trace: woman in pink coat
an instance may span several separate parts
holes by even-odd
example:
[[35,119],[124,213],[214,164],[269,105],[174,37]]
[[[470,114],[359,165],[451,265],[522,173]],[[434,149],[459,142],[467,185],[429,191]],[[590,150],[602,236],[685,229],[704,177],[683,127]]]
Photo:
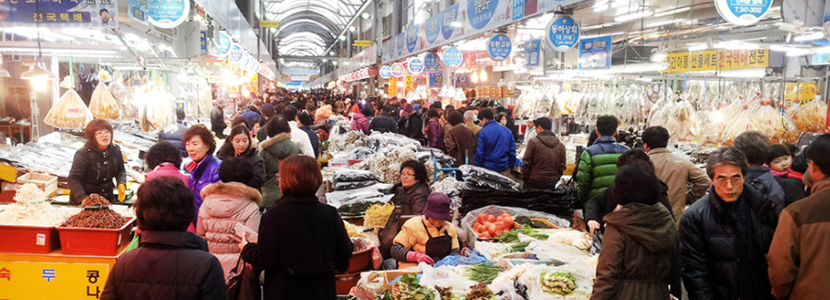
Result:
[[180,169],[182,162],[180,151],[173,143],[163,141],[152,146],[148,151],[145,160],[147,170],[153,170],[145,175],[145,181],[149,181],[155,178],[163,176],[169,176],[181,179],[185,185],[189,187],[189,177],[181,172]]
[[238,157],[223,161],[219,169],[219,176],[222,182],[211,184],[202,189],[201,194],[204,202],[199,210],[196,232],[207,240],[210,253],[217,257],[223,268],[226,279],[230,271],[237,264],[240,252],[239,240],[233,231],[238,222],[255,232],[258,230],[261,216],[259,209],[262,199],[261,194],[255,189],[247,186],[240,182],[246,182],[251,178],[250,166],[248,162]]

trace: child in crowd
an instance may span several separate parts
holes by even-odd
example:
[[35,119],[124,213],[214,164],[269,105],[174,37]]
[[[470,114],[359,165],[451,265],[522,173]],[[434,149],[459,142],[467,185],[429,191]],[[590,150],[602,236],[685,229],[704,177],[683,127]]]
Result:
[[804,174],[795,171],[791,169],[793,159],[793,155],[785,144],[771,144],[767,150],[766,163],[770,168],[773,175],[785,178],[794,178],[802,180]]

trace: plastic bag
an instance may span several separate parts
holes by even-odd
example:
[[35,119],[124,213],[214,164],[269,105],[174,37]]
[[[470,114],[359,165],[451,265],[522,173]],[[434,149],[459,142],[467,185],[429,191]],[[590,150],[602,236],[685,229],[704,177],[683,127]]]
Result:
[[812,101],[798,108],[791,109],[788,115],[798,130],[805,132],[822,133],[826,131],[826,118],[828,106],[821,101]]
[[51,126],[63,129],[84,129],[87,123],[95,118],[75,90],[68,90],[60,99],[49,111],[44,119],[44,123]]
[[[492,205],[468,212],[461,221],[461,226],[460,230],[467,234],[467,242],[470,248],[474,248],[477,241],[475,234],[472,234],[472,226],[480,214],[485,213],[495,215],[499,215],[504,212],[508,212],[512,215],[517,215],[535,218],[542,218],[547,220],[553,224],[560,227],[566,228],[570,227],[570,221],[558,217],[554,215],[520,208],[499,206]],[[459,233],[459,237],[462,237],[461,233]]]
[[[588,268],[575,265],[565,265],[560,267],[542,266],[537,266],[530,269],[519,277],[518,283],[527,286],[530,299],[548,300],[549,299],[589,299],[592,291],[593,282],[595,277],[595,271]],[[562,295],[547,293],[541,290],[540,277],[545,273],[562,272],[570,274],[575,278],[576,284],[575,290],[568,295]]]
[[426,287],[434,289],[436,286],[444,288],[451,288],[454,295],[465,295],[470,292],[470,287],[477,283],[464,277],[455,271],[455,267],[445,266],[436,267],[434,268],[424,263],[420,263],[419,266],[422,272],[420,280],[420,284]]
[[103,82],[99,82],[92,94],[89,106],[91,113],[98,118],[111,118],[119,116],[119,106],[112,94],[109,91]]
[[352,190],[360,188],[372,186],[378,182],[374,180],[366,180],[368,181],[350,182],[335,182],[333,185],[334,190],[339,191]]
[[376,295],[379,295],[383,290],[385,285],[385,281],[383,273],[379,272],[372,271],[370,272],[363,272],[360,279],[355,287],[355,297],[359,300],[375,300],[377,299]]
[[335,170],[332,179],[336,182],[362,182],[364,181],[377,180],[372,172],[364,170]]
[[490,262],[487,258],[478,252],[474,250],[472,250],[469,256],[458,255],[454,255],[448,256],[437,262],[435,262],[435,267],[445,266],[472,265]]
[[518,190],[520,184],[501,174],[484,168],[470,165],[463,165],[458,168],[467,177],[466,182],[470,185],[481,188],[506,189]]

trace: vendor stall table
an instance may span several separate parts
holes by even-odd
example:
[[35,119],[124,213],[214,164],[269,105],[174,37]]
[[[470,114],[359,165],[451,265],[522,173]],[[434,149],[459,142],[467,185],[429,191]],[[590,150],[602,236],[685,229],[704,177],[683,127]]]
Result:
[[24,125],[8,124],[6,125],[0,125],[0,132],[6,132],[8,137],[16,137],[15,135],[20,138],[20,142],[25,143],[29,141],[24,137],[24,133],[30,137],[31,137],[31,125]]
[[76,256],[64,255],[59,249],[48,254],[16,254],[0,253],[0,299],[8,300],[49,299],[99,299],[110,273],[118,257],[127,251],[127,242],[118,252],[117,256]]

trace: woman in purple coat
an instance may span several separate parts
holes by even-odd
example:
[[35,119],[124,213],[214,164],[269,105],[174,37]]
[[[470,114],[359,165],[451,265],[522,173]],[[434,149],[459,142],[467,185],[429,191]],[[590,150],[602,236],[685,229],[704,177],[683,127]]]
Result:
[[[194,194],[197,213],[203,201],[201,195],[201,190],[206,186],[220,181],[218,173],[221,161],[213,155],[216,148],[216,144],[212,133],[206,126],[199,124],[188,129],[183,135],[183,138],[188,156],[193,160],[184,167],[191,175],[189,185]],[[195,218],[192,225],[188,230],[195,233]]]

